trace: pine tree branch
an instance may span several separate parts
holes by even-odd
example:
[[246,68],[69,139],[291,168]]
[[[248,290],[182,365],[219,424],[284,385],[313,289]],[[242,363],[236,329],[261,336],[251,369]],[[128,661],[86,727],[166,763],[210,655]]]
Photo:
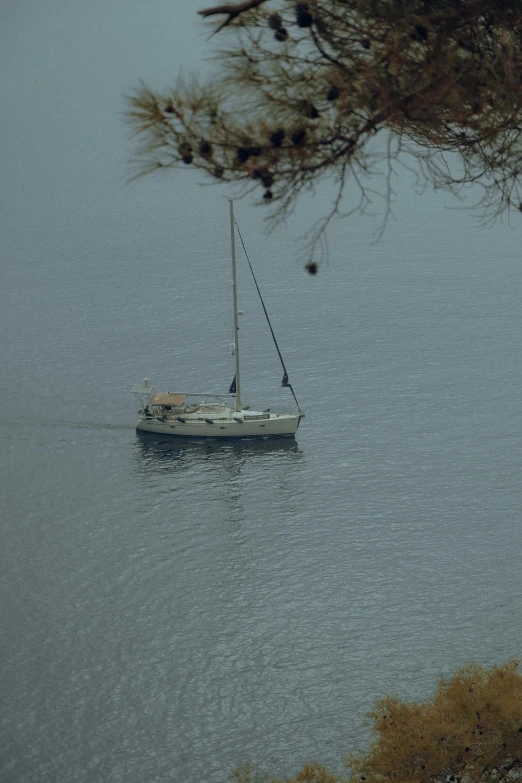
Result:
[[227,14],[228,18],[218,26],[214,33],[216,33],[228,25],[238,16],[244,12],[259,6],[268,0],[245,0],[244,2],[236,4],[228,4],[216,6],[201,10],[198,13],[206,18],[206,17],[218,14]]

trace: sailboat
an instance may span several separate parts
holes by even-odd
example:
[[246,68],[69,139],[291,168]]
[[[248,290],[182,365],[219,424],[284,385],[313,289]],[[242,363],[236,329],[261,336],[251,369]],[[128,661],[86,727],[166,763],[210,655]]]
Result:
[[[240,233],[234,218],[233,199],[229,199],[230,215],[234,332],[235,375],[227,394],[183,392],[156,391],[148,377],[130,390],[138,398],[140,406],[137,430],[151,433],[184,437],[211,438],[247,438],[294,437],[304,414],[300,407],[292,386],[251,265]],[[281,385],[289,389],[295,401],[296,409],[292,411],[276,411],[269,408],[256,410],[243,405],[241,396],[238,311],[235,246],[236,228],[239,235],[283,369],[283,377]]]

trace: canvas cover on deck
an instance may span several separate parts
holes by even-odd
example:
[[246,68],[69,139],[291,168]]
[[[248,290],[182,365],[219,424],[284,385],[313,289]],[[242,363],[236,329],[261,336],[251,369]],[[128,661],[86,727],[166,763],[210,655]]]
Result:
[[166,392],[161,393],[156,393],[150,398],[149,405],[169,406],[173,406],[177,407],[182,406],[186,398],[186,395],[178,394],[173,394]]

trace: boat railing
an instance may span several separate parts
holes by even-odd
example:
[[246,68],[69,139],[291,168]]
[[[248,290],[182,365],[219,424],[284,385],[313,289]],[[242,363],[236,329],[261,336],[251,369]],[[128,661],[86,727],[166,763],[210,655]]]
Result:
[[[289,415],[294,416],[299,413],[295,408],[291,408],[287,406],[272,405],[269,409],[260,409],[264,412],[281,415]],[[255,408],[256,410],[260,410],[259,408]],[[254,408],[254,406],[251,407]]]
[[198,392],[198,393],[182,391],[184,392],[175,392],[169,391],[165,393],[177,395],[194,396],[200,397],[221,398],[235,398],[236,396],[235,394],[231,394],[225,393],[221,394],[211,393],[202,393]]
[[191,397],[197,398],[200,400],[218,400],[225,404],[230,404],[231,401],[236,399],[236,395],[234,394],[199,393],[187,392],[167,392],[170,394],[174,394],[186,397],[184,398]]

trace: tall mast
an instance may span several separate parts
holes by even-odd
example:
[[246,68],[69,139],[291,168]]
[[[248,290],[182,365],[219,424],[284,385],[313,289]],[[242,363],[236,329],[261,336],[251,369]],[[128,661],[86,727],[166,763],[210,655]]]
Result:
[[235,246],[235,234],[233,204],[233,199],[229,199],[230,211],[231,242],[232,260],[232,273],[233,295],[234,321],[234,348],[236,368],[236,411],[242,410],[240,391],[240,374],[239,351],[239,337],[238,314],[237,292],[236,269]]

